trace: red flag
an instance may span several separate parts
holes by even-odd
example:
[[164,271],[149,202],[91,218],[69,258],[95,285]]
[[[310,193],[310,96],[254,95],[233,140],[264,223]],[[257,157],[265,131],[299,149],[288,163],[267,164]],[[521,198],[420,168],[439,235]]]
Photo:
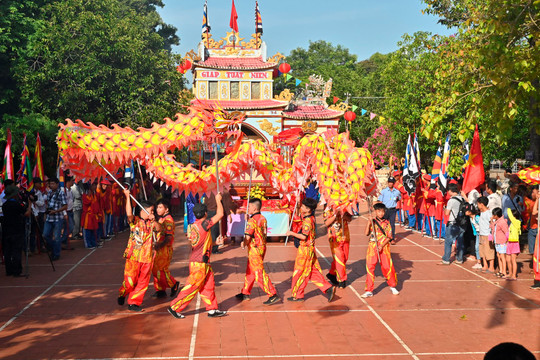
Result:
[[333,103],[336,104],[337,102],[337,101],[341,100],[337,97],[335,95],[333,98]]
[[232,5],[230,21],[230,28],[232,29],[236,32],[238,32],[238,27],[237,20],[238,16],[236,10],[234,0],[232,0]]
[[465,169],[464,180],[462,190],[467,194],[472,190],[483,184],[485,180],[485,176],[482,153],[478,129],[478,125],[476,125],[472,143],[470,150],[469,158],[466,164]]

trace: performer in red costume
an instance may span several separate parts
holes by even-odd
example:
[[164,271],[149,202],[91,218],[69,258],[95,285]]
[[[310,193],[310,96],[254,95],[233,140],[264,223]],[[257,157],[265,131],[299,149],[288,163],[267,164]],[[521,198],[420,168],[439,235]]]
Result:
[[350,214],[346,213],[344,215],[336,214],[329,206],[324,211],[323,215],[325,223],[328,229],[328,236],[333,259],[329,273],[326,276],[332,284],[345,289],[347,280],[346,265],[349,255],[350,237],[349,227],[348,223],[352,220]]
[[154,213],[154,206],[146,202],[142,202],[142,206],[147,211],[141,211],[139,216],[133,216],[130,195],[130,191],[126,189],[124,192],[126,199],[126,213],[131,231],[127,246],[123,256],[126,260],[124,275],[124,281],[119,291],[118,304],[123,305],[125,301],[125,297],[128,296],[128,309],[131,311],[143,312],[141,305],[149,284],[154,254],[153,245],[154,239],[159,237],[162,229],[161,224],[155,220]]
[[205,304],[209,317],[220,317],[226,315],[227,311],[219,311],[215,295],[215,289],[214,274],[210,264],[210,258],[212,247],[212,240],[210,232],[211,227],[223,217],[224,213],[223,206],[221,201],[222,195],[218,193],[215,197],[217,206],[216,214],[211,219],[207,219],[207,209],[205,204],[196,204],[193,208],[193,212],[197,220],[188,229],[188,237],[191,243],[192,249],[189,266],[190,272],[187,283],[182,289],[176,298],[171,302],[171,306],[167,309],[170,314],[176,318],[184,318],[185,316],[181,313],[188,305],[195,295],[199,292],[201,297]]
[[257,198],[250,199],[248,207],[248,213],[250,217],[247,223],[244,240],[241,244],[243,249],[246,245],[248,249],[248,260],[244,284],[241,292],[235,296],[240,300],[249,300],[252,288],[256,280],[262,289],[270,298],[262,304],[269,305],[276,304],[280,299],[264,268],[263,262],[266,251],[267,227],[267,221],[265,217],[261,215],[260,211],[262,206],[261,200]]
[[327,296],[329,303],[333,299],[337,286],[333,286],[324,279],[315,251],[315,220],[314,213],[317,206],[317,201],[311,198],[307,198],[302,201],[301,214],[303,219],[301,231],[298,233],[288,230],[287,235],[296,237],[300,241],[295,262],[292,283],[292,296],[286,299],[289,301],[304,301],[304,289],[310,279]]
[[376,217],[369,222],[365,231],[366,237],[371,235],[366,256],[366,268],[367,272],[365,293],[360,296],[364,298],[373,297],[374,283],[374,273],[377,262],[380,262],[382,272],[385,277],[393,295],[398,295],[399,291],[396,289],[397,283],[397,278],[391,257],[390,248],[389,244],[392,237],[390,223],[384,218],[386,207],[381,203],[377,203],[373,206]]
[[171,297],[175,297],[178,292],[180,283],[170,274],[169,268],[173,253],[173,247],[175,227],[174,219],[172,217],[169,212],[169,205],[166,200],[160,199],[156,205],[156,212],[159,218],[159,221],[162,226],[162,235],[155,245],[156,254],[155,255],[152,270],[154,281],[154,287],[156,292],[152,297],[161,298],[166,297],[166,289],[171,287]]

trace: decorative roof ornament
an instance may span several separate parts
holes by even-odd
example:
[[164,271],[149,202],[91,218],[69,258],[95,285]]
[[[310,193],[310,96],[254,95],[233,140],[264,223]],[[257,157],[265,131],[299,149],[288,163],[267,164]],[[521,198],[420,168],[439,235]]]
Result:
[[311,75],[303,90],[298,93],[294,102],[295,104],[300,106],[311,105],[321,105],[326,108],[328,106],[326,102],[327,97],[329,96],[332,88],[332,81],[331,77],[326,83],[321,75]]

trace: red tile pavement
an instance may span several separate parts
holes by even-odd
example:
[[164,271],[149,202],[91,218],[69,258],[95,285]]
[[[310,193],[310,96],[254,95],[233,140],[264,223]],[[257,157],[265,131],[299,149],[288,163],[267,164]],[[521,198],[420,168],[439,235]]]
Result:
[[[435,359],[482,359],[484,352],[499,342],[515,340],[540,355],[540,293],[528,289],[532,282],[527,255],[520,255],[521,271],[517,282],[508,282],[471,270],[472,261],[461,265],[437,266],[444,246],[437,241],[398,227],[399,243],[391,249],[398,276],[400,296],[392,296],[377,268],[375,297],[365,300],[358,297],[364,290],[366,239],[362,234],[366,221],[362,216],[351,224],[352,240],[348,268],[350,284],[346,289],[338,289],[335,301],[330,304],[313,283],[307,286],[305,303],[282,302],[270,307],[263,306],[268,296],[255,286],[250,301],[238,302],[234,296],[242,288],[247,252],[234,245],[224,247],[222,255],[213,255],[212,262],[216,279],[216,294],[221,308],[229,311],[229,315],[219,319],[208,318],[203,306],[195,299],[185,311],[186,319],[175,319],[165,312],[171,298],[156,300],[150,297],[154,291],[151,284],[144,302],[145,312],[134,314],[116,304],[117,291],[122,280],[123,264],[122,254],[128,233],[120,234],[102,248],[91,251],[84,249],[80,241],[73,242],[74,251],[64,251],[54,273],[45,255],[32,256],[29,279],[0,276],[0,359],[104,359],[120,358],[169,359],[212,359],[221,358],[254,359],[279,357],[285,359]],[[267,248],[266,267],[282,299],[290,296],[290,283],[295,254],[293,245],[274,242]],[[189,246],[178,225],[172,274],[183,284],[188,273]],[[325,274],[331,260],[326,236],[319,217],[318,257]]]

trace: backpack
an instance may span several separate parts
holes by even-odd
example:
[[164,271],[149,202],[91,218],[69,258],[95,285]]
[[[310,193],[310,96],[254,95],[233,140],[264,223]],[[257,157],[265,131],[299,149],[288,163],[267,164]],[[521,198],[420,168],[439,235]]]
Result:
[[460,204],[459,208],[458,213],[455,217],[455,222],[459,227],[463,228],[467,227],[468,223],[470,222],[469,217],[465,214],[466,210],[466,205],[469,204],[464,201],[465,200],[461,200],[457,197],[453,197],[451,198],[457,200]]

